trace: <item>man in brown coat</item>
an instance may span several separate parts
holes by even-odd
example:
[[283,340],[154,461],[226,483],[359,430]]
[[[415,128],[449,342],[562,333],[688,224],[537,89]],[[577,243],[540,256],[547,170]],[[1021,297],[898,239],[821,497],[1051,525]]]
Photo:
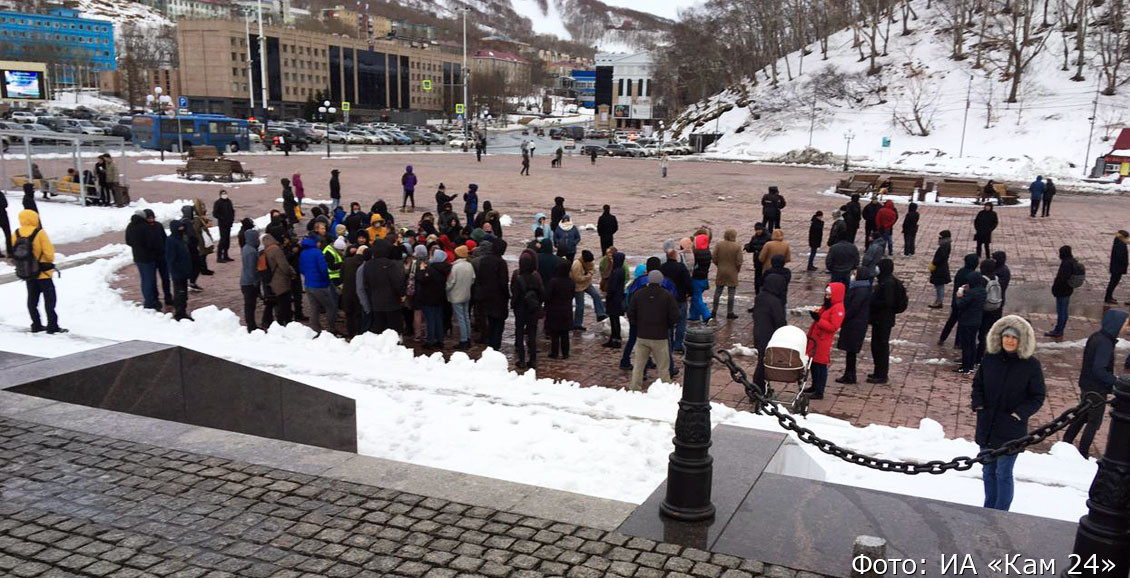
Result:
[[786,264],[791,261],[791,252],[790,245],[784,241],[784,234],[782,229],[775,229],[772,234],[772,240],[764,245],[758,256],[763,268],[766,269],[771,266],[772,258],[776,255],[783,255]]
[[265,283],[265,289],[269,289],[265,299],[268,305],[273,304],[275,308],[275,317],[278,324],[285,325],[292,321],[292,313],[291,304],[293,300],[290,294],[293,279],[298,275],[291,266],[283,249],[272,235],[266,234],[263,240],[263,252],[268,271],[269,281]]
[[739,317],[734,313],[734,302],[740,269],[742,264],[741,247],[736,241],[736,231],[732,229],[727,229],[724,234],[724,240],[717,243],[713,250],[712,260],[716,268],[715,290],[712,310],[717,315],[723,288],[728,288],[728,319],[735,319]]

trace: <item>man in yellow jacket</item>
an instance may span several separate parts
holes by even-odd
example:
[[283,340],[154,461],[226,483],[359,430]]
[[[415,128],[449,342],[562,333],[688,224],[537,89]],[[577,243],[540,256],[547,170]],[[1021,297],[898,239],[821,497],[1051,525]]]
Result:
[[[34,334],[45,330],[49,334],[64,333],[68,331],[59,327],[55,309],[56,301],[56,293],[52,278],[54,271],[54,248],[46,232],[40,229],[39,216],[37,212],[25,209],[19,213],[18,218],[20,226],[12,236],[13,256],[18,276],[26,280],[28,296],[27,303],[32,323],[31,330]],[[43,299],[48,323],[45,328],[42,324],[38,309],[40,295]]]

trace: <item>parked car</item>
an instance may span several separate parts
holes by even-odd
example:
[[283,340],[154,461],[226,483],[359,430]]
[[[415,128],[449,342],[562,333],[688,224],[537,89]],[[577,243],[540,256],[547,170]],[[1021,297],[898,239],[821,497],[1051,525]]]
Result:
[[454,148],[461,148],[466,144],[469,148],[473,141],[470,139],[465,139],[462,134],[458,134],[449,136],[447,142],[447,146]]
[[276,138],[281,137],[285,137],[286,141],[289,143],[293,150],[304,151],[308,149],[309,145],[309,141],[302,136],[296,135],[289,130],[284,128],[270,127],[263,136],[262,143],[269,152],[275,145]]
[[620,143],[625,149],[634,153],[633,156],[649,156],[647,149],[635,142],[624,142]]
[[37,122],[37,116],[31,112],[25,111],[14,111],[11,115],[11,120],[15,122],[22,123],[33,123]]
[[597,156],[611,156],[609,150],[603,146],[599,145],[586,144],[581,147],[580,152],[581,156],[589,157],[595,149]]
[[411,138],[406,135],[398,130],[388,130],[385,132],[389,135],[397,142],[393,144],[409,145],[413,142]]
[[413,144],[428,144],[428,139],[425,135],[417,131],[413,130],[409,130],[402,133],[406,136],[410,138]]
[[[367,144],[378,145],[382,143],[379,137],[361,129],[354,129],[348,132],[350,139],[350,144],[362,144],[369,145]],[[356,142],[354,139],[355,136]]]
[[67,123],[72,119],[67,119],[60,117],[49,117],[38,117],[35,124],[44,127],[49,131],[73,134],[82,134],[81,129]]
[[306,140],[308,143],[317,144],[323,142],[323,138],[313,130],[307,126],[298,126],[287,130],[289,130],[296,137]]
[[634,157],[638,156],[636,152],[627,148],[623,144],[617,143],[604,145],[604,149],[608,151],[608,156],[619,157]]
[[345,143],[348,139],[347,133],[335,129],[331,129],[327,131],[327,139],[332,143]]

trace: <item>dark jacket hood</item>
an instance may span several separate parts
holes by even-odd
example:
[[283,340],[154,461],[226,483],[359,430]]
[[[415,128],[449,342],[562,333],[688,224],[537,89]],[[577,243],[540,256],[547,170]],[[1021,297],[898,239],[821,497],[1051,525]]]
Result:
[[996,261],[998,269],[1006,264],[1007,256],[1005,252],[1001,251],[997,251],[992,254],[993,261]]
[[787,298],[788,280],[785,275],[768,275],[764,281],[763,290],[783,300]]
[[301,240],[301,245],[303,249],[312,248],[317,249],[317,239],[311,235],[306,237]]
[[878,276],[881,278],[885,278],[889,277],[893,275],[894,268],[894,264],[892,260],[886,258],[881,260],[878,264],[878,268],[879,272]]
[[1117,339],[1120,333],[1122,326],[1130,315],[1125,311],[1117,309],[1109,309],[1104,314],[1101,324],[1101,332],[1112,338]]
[[1059,250],[1059,257],[1062,261],[1062,259],[1072,259],[1073,255],[1071,247],[1064,245]]
[[389,258],[392,251],[392,247],[388,242],[381,239],[376,239],[373,243],[370,251],[374,257],[371,258]]
[[244,232],[244,236],[245,244],[250,247],[254,249],[258,249],[259,245],[259,239],[260,239],[258,231],[251,229]]
[[556,264],[555,269],[554,276],[558,278],[568,278],[570,271],[570,266],[567,260],[562,259]]
[[971,270],[977,270],[978,264],[978,258],[976,254],[971,253],[964,256],[964,267]]
[[621,268],[623,267],[626,257],[625,253],[617,252],[613,254],[612,265],[614,269]]
[[532,274],[536,269],[536,255],[528,250],[524,250],[519,257],[519,273],[525,275]]
[[181,207],[181,212],[183,217],[189,219],[193,218],[194,214],[194,208],[190,205],[185,205]]
[[565,201],[564,197],[557,196],[559,197],[555,197],[554,202],[555,200],[555,205],[559,206],[563,206],[564,201]]

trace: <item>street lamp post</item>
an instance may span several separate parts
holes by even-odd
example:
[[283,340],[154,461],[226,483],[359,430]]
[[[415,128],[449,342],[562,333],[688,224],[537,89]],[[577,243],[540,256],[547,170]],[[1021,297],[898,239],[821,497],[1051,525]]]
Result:
[[[160,117],[164,116],[165,110],[172,106],[172,100],[170,96],[163,93],[162,87],[158,86],[153,88],[153,93],[146,96],[146,103],[153,108],[153,112],[158,118],[158,124],[155,131],[160,136]],[[157,145],[160,152],[160,158],[164,162],[164,146],[159,137]],[[178,139],[180,138],[179,129],[179,118],[178,121]]]
[[851,141],[855,138],[854,131],[849,130],[844,134],[844,138],[846,142],[846,147],[844,159],[843,170],[848,172],[849,168],[848,162],[850,151],[850,145]]
[[467,13],[469,10],[468,6],[461,9],[463,18],[462,24],[463,32],[462,74],[463,102],[464,111],[463,116],[463,130],[464,142],[466,143],[468,135],[468,121],[467,123],[469,109],[468,102],[468,88],[467,83],[468,79],[467,58],[467,43],[466,20]]
[[329,126],[332,121],[332,115],[336,113],[336,108],[332,106],[330,100],[325,100],[322,105],[318,109],[322,121],[326,123],[327,131],[326,141],[327,159],[331,157],[331,145],[328,132],[329,132]]

